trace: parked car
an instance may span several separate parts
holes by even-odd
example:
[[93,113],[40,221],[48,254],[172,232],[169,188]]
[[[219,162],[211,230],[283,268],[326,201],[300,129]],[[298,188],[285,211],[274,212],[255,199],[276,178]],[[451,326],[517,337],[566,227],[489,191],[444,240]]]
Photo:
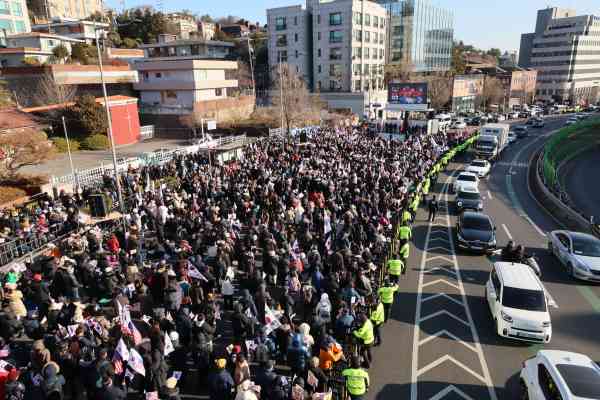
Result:
[[514,143],[517,139],[517,137],[514,131],[509,131],[508,136],[508,144],[510,144]]
[[466,171],[476,173],[479,178],[482,178],[486,176],[490,173],[491,168],[491,164],[486,160],[483,160],[477,159],[475,160],[474,160],[467,166]]
[[557,350],[539,350],[536,355],[524,361],[520,375],[521,399],[534,400],[558,399],[565,400],[575,400],[600,399],[600,367],[588,356],[572,352]]
[[466,187],[470,187],[473,188],[478,189],[479,180],[476,173],[470,172],[465,172],[460,173],[453,183],[452,187],[454,194]]
[[464,129],[468,126],[467,125],[464,121],[458,120],[451,125],[451,128],[456,129]]
[[513,128],[513,130],[518,138],[524,138],[528,136],[528,130],[526,126],[517,126]]
[[496,229],[491,219],[488,215],[481,213],[469,211],[465,211],[460,216],[457,221],[456,227],[458,248],[465,250],[482,253],[492,253],[496,247],[496,237],[495,233]]
[[570,117],[565,123],[565,126],[569,126],[578,123],[579,121],[578,119],[574,117]]
[[474,117],[467,121],[467,125],[470,126],[479,126],[481,121],[480,117]]
[[474,188],[467,187],[460,190],[457,194],[455,198],[455,203],[457,211],[461,212],[465,210],[470,210],[479,211],[483,210],[483,202],[481,198],[480,194],[478,190]]
[[544,128],[545,124],[544,120],[540,118],[537,118],[533,124],[533,128]]
[[566,269],[567,273],[576,279],[600,282],[600,239],[588,234],[577,232],[562,230],[556,230],[549,234],[548,250],[553,254]]
[[545,343],[551,342],[552,330],[545,289],[538,277],[530,267],[523,264],[504,262],[495,262],[485,288],[485,295],[494,322],[496,333],[500,336],[518,340]]
[[520,117],[520,113],[518,112],[513,112],[509,114],[509,119],[519,119]]

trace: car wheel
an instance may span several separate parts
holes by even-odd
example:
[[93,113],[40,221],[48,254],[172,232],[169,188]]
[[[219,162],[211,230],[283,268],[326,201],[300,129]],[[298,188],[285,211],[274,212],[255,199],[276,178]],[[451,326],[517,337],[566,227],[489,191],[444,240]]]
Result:
[[524,400],[529,400],[529,396],[528,389],[523,379],[520,379],[520,395],[519,399]]

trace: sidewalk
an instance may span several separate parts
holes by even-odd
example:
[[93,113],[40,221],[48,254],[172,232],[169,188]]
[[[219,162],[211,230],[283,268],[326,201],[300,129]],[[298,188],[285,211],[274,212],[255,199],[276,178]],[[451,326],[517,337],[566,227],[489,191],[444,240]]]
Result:
[[[185,146],[187,144],[185,139],[153,139],[131,145],[116,147],[117,158],[128,158],[137,156],[142,153],[154,151],[161,148],[172,149]],[[24,167],[21,172],[33,174],[44,174],[48,176],[60,176],[70,174],[70,168],[69,159],[67,153],[59,154],[57,158],[35,166]],[[112,154],[110,150],[102,150],[100,151],[80,151],[72,153],[74,169],[81,170],[97,167],[101,164],[112,164]]]

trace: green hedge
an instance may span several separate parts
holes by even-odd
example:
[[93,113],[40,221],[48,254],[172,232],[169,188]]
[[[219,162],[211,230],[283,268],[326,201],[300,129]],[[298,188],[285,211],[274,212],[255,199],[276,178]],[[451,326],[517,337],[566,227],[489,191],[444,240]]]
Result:
[[90,150],[104,150],[109,148],[109,141],[107,135],[96,134],[98,135],[92,135],[84,139],[81,144],[83,149]]
[[[54,145],[60,153],[66,153],[68,150],[66,139],[61,137],[55,137],[51,139]],[[69,144],[71,152],[75,152],[79,150],[81,145],[78,141],[73,139],[69,139]]]
[[547,185],[554,189],[557,186],[558,182],[557,170],[561,164],[568,161],[582,152],[600,143],[600,118],[593,119],[585,120],[564,128],[552,136],[552,138],[545,144],[543,156],[543,172]]

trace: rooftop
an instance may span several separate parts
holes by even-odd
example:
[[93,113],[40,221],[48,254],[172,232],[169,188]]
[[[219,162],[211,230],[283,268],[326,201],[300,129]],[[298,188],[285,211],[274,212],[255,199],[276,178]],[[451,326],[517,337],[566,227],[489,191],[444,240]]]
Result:
[[138,47],[143,48],[150,48],[161,47],[178,46],[189,45],[202,44],[216,46],[229,47],[233,48],[235,46],[233,43],[222,41],[217,41],[198,39],[190,39],[188,40],[184,39],[179,40],[175,40],[166,42],[146,44],[143,44]]
[[[42,112],[74,106],[75,102],[65,102],[67,103],[62,103],[43,106],[24,108],[21,110],[25,113],[31,113]],[[114,105],[117,103],[125,103],[136,102],[139,100],[137,98],[128,96],[120,95],[108,96],[109,104]],[[104,97],[99,97],[94,100],[100,104],[104,104]]]
[[24,33],[16,34],[6,36],[8,39],[27,38],[37,37],[44,38],[52,38],[61,40],[65,41],[78,42],[83,42],[83,40],[71,38],[72,37],[63,36],[49,33],[39,32],[28,32]]
[[34,53],[39,54],[50,55],[53,53],[50,51],[46,51],[39,48],[23,47],[16,47],[12,48],[0,48],[0,54],[15,54]]
[[497,272],[502,278],[504,285],[509,287],[527,290],[543,290],[540,283],[531,267],[523,264],[506,262],[498,262],[494,264]]

